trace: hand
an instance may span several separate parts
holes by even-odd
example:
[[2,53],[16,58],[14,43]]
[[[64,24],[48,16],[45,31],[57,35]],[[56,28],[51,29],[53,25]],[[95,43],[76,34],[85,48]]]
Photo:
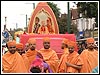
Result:
[[71,65],[71,64],[67,62],[66,63],[66,64],[69,68]]

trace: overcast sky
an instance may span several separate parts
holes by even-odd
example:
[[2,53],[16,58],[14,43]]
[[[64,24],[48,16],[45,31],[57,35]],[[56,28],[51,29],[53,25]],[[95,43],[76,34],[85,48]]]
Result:
[[[18,28],[24,28],[26,25],[26,13],[29,19],[30,17],[30,16],[33,10],[33,4],[31,3],[35,3],[35,8],[38,3],[39,2],[41,1],[1,1],[1,30],[5,29],[4,28],[5,20],[5,15],[7,18],[7,29],[13,28],[12,29],[16,28],[16,22],[18,26]],[[56,4],[57,4],[57,7],[60,8],[60,11],[63,15],[63,13],[67,13],[67,1],[51,1]],[[76,5],[72,2],[70,2],[70,7],[71,9],[74,5],[75,7],[73,8],[76,8]]]

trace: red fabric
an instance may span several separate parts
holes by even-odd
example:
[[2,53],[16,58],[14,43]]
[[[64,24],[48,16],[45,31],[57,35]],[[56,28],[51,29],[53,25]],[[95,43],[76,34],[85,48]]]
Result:
[[[52,49],[55,50],[59,58],[60,58],[63,52],[62,48],[61,50],[61,45],[63,38],[65,38],[69,40],[74,41],[76,42],[76,38],[74,34],[48,34],[50,35],[46,34],[45,35],[43,34],[32,34],[28,35],[21,35],[20,38],[20,42],[24,44],[24,47],[27,42],[29,38],[35,38],[36,40],[36,49],[38,50],[42,48],[43,48],[43,38],[45,37],[49,37],[50,39],[50,44]],[[79,51],[77,49],[77,45],[76,43],[75,50],[75,51]]]
[[43,67],[43,63],[42,59],[38,58],[36,59],[32,62],[31,67],[33,67],[34,65],[34,67],[38,66],[39,67]]
[[45,31],[45,26],[42,26],[41,29],[41,31]]

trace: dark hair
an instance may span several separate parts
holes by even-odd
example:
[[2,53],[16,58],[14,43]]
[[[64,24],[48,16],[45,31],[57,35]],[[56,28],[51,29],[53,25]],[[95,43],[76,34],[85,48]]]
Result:
[[33,67],[29,70],[33,73],[41,73],[41,71],[39,67]]
[[40,19],[38,17],[34,18],[38,20],[39,23]]
[[68,48],[68,45],[66,43],[66,48]]

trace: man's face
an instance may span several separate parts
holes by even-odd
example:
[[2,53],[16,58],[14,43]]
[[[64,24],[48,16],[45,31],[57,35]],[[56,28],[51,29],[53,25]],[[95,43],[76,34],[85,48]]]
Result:
[[16,48],[16,49],[20,55],[22,54],[22,50],[24,49],[21,48]]
[[26,52],[29,48],[29,44],[26,44],[25,47]]
[[87,43],[87,47],[91,50],[94,48],[94,43]]
[[74,47],[72,46],[70,46],[68,47],[69,53],[73,53],[74,51]]
[[35,42],[34,44],[29,44],[29,46],[31,50],[35,50],[36,46]]
[[11,54],[14,54],[16,51],[16,46],[9,46],[8,49]]
[[39,21],[36,17],[35,22],[37,25],[39,22]]
[[43,44],[45,49],[49,49],[50,47],[50,42],[44,42]]

